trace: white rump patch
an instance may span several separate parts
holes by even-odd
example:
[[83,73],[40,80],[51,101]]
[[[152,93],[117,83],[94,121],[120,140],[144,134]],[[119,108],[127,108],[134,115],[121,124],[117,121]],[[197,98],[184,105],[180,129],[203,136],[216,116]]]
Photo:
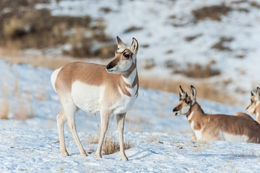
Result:
[[54,71],[53,72],[51,75],[51,82],[52,86],[56,93],[56,90],[55,85],[58,74],[62,68],[61,66],[60,68],[59,68]]
[[72,90],[71,92],[72,98],[76,106],[85,111],[89,112],[94,113],[99,111],[101,107],[101,103],[104,95],[104,87],[102,86],[89,85],[85,83],[79,81],[75,81],[72,85]]

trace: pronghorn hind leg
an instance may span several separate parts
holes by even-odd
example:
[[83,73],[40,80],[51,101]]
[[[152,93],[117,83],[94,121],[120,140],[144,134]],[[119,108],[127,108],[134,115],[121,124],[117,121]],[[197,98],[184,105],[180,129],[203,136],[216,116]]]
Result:
[[68,123],[68,125],[72,133],[74,139],[80,151],[81,155],[86,156],[87,156],[87,155],[84,149],[83,148],[77,133],[75,123],[75,113],[77,108],[76,107],[73,103],[68,104],[64,105],[63,104],[64,109],[64,113],[67,119]]
[[120,154],[122,158],[122,160],[128,160],[128,159],[125,153],[124,144],[124,140],[123,133],[124,129],[125,117],[126,114],[125,113],[123,114],[119,114],[116,116],[117,120],[118,130],[119,134],[120,146]]
[[96,153],[96,157],[98,158],[102,158],[102,153],[101,155],[102,147],[104,139],[108,126],[109,122],[109,118],[110,112],[107,110],[102,110],[100,111],[101,123],[101,127],[100,127],[101,129],[99,138],[98,147]]
[[67,156],[69,155],[66,149],[64,135],[64,124],[66,120],[66,116],[65,118],[64,113],[62,110],[57,116],[56,121],[57,119],[57,125],[59,133],[59,140],[60,146],[60,150],[62,154],[62,155]]

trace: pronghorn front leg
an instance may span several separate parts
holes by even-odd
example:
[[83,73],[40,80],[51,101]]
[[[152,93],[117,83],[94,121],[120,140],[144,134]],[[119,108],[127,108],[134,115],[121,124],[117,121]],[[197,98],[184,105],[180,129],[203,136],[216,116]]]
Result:
[[57,116],[56,121],[57,119],[57,125],[59,133],[59,140],[60,146],[60,150],[62,154],[62,155],[67,156],[69,155],[66,149],[64,137],[64,124],[66,120],[66,116],[65,118],[64,113],[62,110]]
[[106,109],[101,109],[100,113],[101,121],[101,125],[100,129],[101,127],[100,135],[99,139],[98,146],[96,153],[96,157],[98,158],[102,158],[101,151],[102,151],[102,147],[105,135],[108,127],[109,121],[109,119],[110,111],[109,111]]
[[122,158],[122,160],[128,160],[127,156],[125,155],[124,144],[124,140],[123,133],[124,129],[125,117],[126,113],[122,114],[119,114],[115,117],[117,117],[118,130],[119,134],[120,146],[120,154]]

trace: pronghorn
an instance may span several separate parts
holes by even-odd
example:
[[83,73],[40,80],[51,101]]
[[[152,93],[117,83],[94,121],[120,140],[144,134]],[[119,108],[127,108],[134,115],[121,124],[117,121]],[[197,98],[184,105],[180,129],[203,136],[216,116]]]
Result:
[[119,37],[117,37],[118,49],[116,50],[114,59],[107,65],[101,65],[89,63],[77,62],[68,64],[54,71],[51,76],[51,80],[54,90],[58,93],[63,110],[57,115],[57,123],[59,134],[60,147],[61,153],[65,156],[69,155],[66,149],[64,138],[64,124],[66,120],[76,143],[80,151],[81,155],[88,156],[82,146],[76,131],[74,119],[74,115],[77,109],[78,108],[88,112],[99,112],[101,117],[101,127],[100,136],[96,153],[96,158],[101,158],[102,146],[109,122],[109,118],[112,113],[116,115],[118,127],[120,143],[120,154],[123,160],[128,160],[125,154],[123,134],[126,112],[131,108],[137,97],[139,85],[136,62],[137,62],[136,57],[138,49],[138,41],[133,37],[131,46],[129,47],[124,44]]
[[246,111],[250,114],[254,114],[256,115],[256,119],[259,124],[260,124],[260,89],[258,86],[255,90],[251,91],[251,101],[250,105],[246,108]]
[[260,125],[256,121],[252,121],[252,119],[238,116],[234,116],[221,114],[206,114],[199,105],[196,100],[196,91],[195,87],[191,86],[191,93],[190,97],[186,92],[185,93],[180,85],[179,91],[180,103],[173,109],[173,113],[177,116],[178,115],[186,115],[189,123],[194,133],[197,140],[207,142],[213,140],[222,140],[236,142],[245,142],[260,143]]

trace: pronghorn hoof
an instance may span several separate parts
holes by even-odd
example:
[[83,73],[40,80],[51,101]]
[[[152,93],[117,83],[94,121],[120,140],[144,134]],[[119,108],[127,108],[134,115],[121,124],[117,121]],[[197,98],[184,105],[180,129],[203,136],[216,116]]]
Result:
[[99,154],[96,154],[96,158],[101,159],[103,157]]
[[61,151],[62,155],[65,156],[69,156],[68,152],[66,151]]
[[128,161],[128,159],[126,156],[121,158],[123,159],[121,160]]
[[89,156],[85,153],[86,152],[79,154],[82,156]]

